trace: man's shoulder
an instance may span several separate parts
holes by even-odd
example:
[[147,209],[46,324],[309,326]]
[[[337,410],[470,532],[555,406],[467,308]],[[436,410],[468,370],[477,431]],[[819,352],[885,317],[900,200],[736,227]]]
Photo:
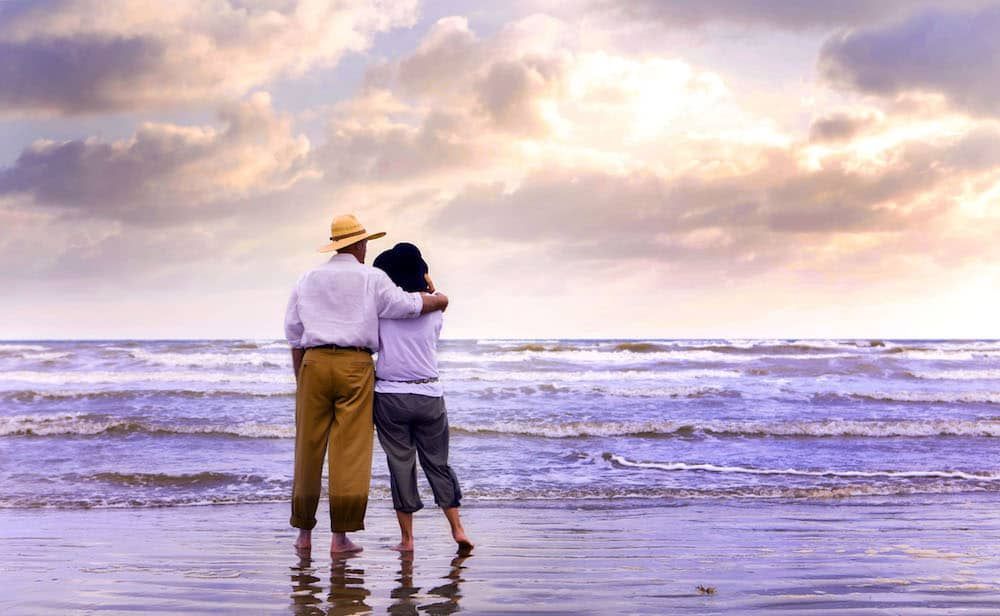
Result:
[[386,272],[378,268],[366,265],[362,265],[370,278],[380,284],[386,284],[395,286],[394,284]]

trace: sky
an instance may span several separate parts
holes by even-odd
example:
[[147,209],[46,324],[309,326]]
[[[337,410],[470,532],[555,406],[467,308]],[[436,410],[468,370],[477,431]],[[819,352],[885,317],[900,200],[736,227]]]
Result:
[[402,240],[421,247],[438,287],[452,299],[443,335],[455,338],[1000,338],[1000,30],[1000,2],[971,0],[802,0],[517,0],[510,2],[251,0],[0,0],[0,339],[281,338],[285,302],[298,276],[328,258],[318,253],[335,215],[353,212],[369,230],[389,233],[369,246],[369,259]]

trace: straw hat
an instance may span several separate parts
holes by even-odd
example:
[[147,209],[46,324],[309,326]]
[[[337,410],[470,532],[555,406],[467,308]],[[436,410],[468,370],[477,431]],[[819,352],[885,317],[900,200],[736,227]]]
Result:
[[334,218],[331,225],[330,243],[318,249],[321,252],[332,252],[338,250],[367,239],[376,239],[386,236],[385,232],[368,233],[354,215],[342,215]]

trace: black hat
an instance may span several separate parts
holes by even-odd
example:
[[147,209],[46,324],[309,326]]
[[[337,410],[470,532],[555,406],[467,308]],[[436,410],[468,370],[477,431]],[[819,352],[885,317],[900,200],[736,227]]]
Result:
[[393,248],[383,252],[373,261],[373,266],[386,272],[393,282],[407,292],[414,292],[427,291],[428,287],[425,277],[429,270],[427,263],[423,259],[419,250],[415,245],[406,242],[396,244]]

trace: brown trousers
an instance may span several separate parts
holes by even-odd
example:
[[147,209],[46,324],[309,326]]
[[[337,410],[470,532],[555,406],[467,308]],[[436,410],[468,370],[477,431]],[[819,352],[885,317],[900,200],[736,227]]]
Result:
[[346,532],[363,530],[370,486],[373,442],[373,420],[372,416],[374,368],[371,356],[361,351],[338,349],[308,349],[305,354],[299,373],[296,400],[296,436],[291,525],[301,529],[313,529],[317,523],[316,514],[321,494],[323,462],[328,446],[330,519],[332,531]]

